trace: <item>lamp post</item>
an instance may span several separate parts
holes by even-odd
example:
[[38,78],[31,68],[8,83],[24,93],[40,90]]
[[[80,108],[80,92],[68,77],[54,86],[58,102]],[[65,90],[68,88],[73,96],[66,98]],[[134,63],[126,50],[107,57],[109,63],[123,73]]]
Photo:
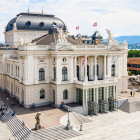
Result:
[[67,127],[66,126],[67,130],[72,130],[72,127],[70,122],[69,115],[70,110],[68,108],[68,116]]

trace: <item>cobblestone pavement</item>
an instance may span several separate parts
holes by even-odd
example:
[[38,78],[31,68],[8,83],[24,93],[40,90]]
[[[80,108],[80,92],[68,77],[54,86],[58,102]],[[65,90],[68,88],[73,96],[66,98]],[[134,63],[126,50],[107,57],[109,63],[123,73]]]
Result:
[[[40,120],[42,121],[40,122],[42,127],[47,128],[60,125],[60,118],[66,114],[68,113],[65,110],[56,108],[49,106],[36,107],[35,109],[27,109],[23,107],[19,104],[18,104],[17,100],[14,99],[10,97],[8,93],[6,92],[1,92],[0,90],[0,97],[4,102],[5,103],[8,105],[10,105],[11,109],[16,112],[16,116],[17,114],[18,116],[21,120],[25,120],[24,121],[29,128],[34,129],[36,121],[35,118],[36,113],[41,113]],[[15,104],[14,106],[13,108],[13,104]],[[8,97],[8,101],[7,99]]]
[[126,113],[119,110],[118,111],[110,112],[107,114],[99,114],[99,116],[87,117],[89,118],[93,121],[84,126],[83,127],[83,135],[78,137],[69,139],[70,140],[140,140],[140,111],[131,113]]
[[6,124],[1,122],[0,120],[0,140],[15,140],[15,139],[12,135]]

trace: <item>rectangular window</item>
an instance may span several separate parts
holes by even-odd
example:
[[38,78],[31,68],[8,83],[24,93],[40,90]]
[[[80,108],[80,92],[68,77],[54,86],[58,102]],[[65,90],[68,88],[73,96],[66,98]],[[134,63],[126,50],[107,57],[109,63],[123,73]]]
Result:
[[88,101],[93,101],[94,103],[94,89],[92,88],[93,89],[88,89],[87,92],[87,101],[90,102]]
[[98,90],[98,99],[100,100],[104,100],[104,87],[99,87]]
[[140,68],[140,64],[138,64],[138,68]]
[[108,97],[112,99],[114,99],[114,90],[113,86],[109,86],[108,89]]
[[82,104],[83,100],[83,90],[79,88],[76,88],[76,102]]

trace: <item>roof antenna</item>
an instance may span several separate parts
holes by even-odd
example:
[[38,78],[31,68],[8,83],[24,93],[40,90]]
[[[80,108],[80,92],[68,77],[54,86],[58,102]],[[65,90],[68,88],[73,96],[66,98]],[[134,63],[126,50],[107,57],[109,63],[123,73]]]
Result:
[[28,6],[28,14],[29,12],[29,4]]
[[42,14],[43,12],[43,5],[42,7]]

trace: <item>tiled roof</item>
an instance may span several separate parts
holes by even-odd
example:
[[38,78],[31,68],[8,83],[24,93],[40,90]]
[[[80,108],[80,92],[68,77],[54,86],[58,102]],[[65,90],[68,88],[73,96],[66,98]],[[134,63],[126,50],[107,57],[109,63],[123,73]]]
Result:
[[140,64],[140,58],[128,58],[128,61],[126,61],[130,64]]
[[[36,45],[50,45],[51,43],[55,43],[58,38],[58,34],[47,34],[45,35],[40,37],[36,39],[32,40],[32,43],[36,43]],[[77,41],[73,38],[69,36],[66,38],[68,43],[70,43],[74,45],[83,45],[83,43]]]

